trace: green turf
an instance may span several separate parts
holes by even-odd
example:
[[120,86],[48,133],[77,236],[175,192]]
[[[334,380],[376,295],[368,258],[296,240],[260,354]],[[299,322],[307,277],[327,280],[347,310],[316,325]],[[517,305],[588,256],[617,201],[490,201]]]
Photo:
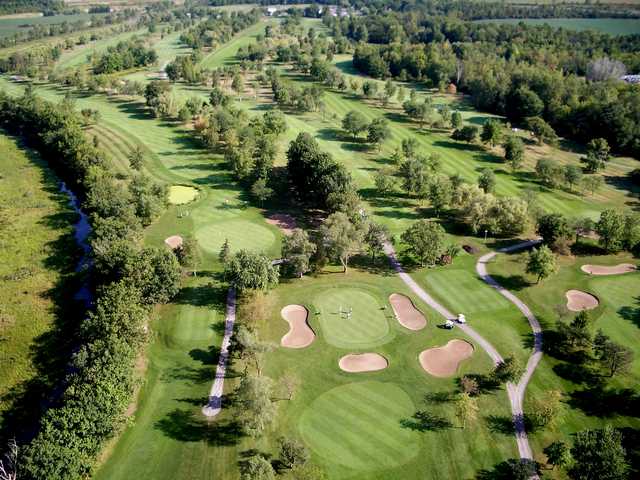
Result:
[[552,27],[578,31],[589,30],[593,30],[613,35],[631,35],[640,33],[640,21],[635,18],[555,18],[543,19],[532,18],[528,19],[499,19],[481,20],[482,23],[511,24],[517,24],[521,22],[530,25],[548,25]]
[[173,185],[169,187],[169,203],[175,205],[181,205],[189,203],[193,201],[198,195],[198,190],[194,187],[182,185]]
[[204,226],[195,231],[196,238],[203,249],[212,253],[218,253],[226,240],[229,240],[232,253],[242,249],[261,252],[266,251],[276,242],[276,236],[272,230],[268,228],[266,222],[264,226],[256,223],[249,223],[240,219],[234,219]]
[[[318,311],[323,336],[328,343],[343,348],[370,348],[390,340],[389,334],[390,330],[388,317],[392,315],[391,308],[379,300],[375,295],[363,289],[353,288],[337,288],[324,291],[314,297],[313,302]],[[352,317],[348,319],[346,314],[341,314],[340,309],[344,312],[352,310]]]
[[336,463],[354,470],[374,471],[403,465],[416,457],[419,452],[419,433],[402,427],[401,421],[411,416],[416,408],[411,399],[403,390],[396,385],[374,381],[366,381],[344,385],[330,390],[319,397],[308,406],[299,420],[299,430],[303,439],[311,449],[327,463]]
[[[225,66],[236,61],[236,54],[240,48],[245,47],[251,43],[255,43],[257,35],[263,33],[265,28],[265,22],[258,22],[258,23],[246,29],[238,34],[230,41],[219,47],[214,49],[204,57],[200,63],[201,67],[209,69]],[[268,20],[269,23],[275,23],[275,20]]]

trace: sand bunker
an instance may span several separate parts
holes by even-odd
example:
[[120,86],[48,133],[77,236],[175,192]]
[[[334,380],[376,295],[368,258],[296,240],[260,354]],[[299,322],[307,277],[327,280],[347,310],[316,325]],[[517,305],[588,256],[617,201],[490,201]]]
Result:
[[594,296],[588,293],[582,291],[576,290],[570,290],[565,293],[567,300],[567,308],[572,311],[576,311],[589,310],[596,308],[599,304],[598,299]]
[[400,324],[411,330],[419,330],[425,327],[427,322],[425,317],[415,306],[410,298],[401,294],[393,293],[395,294],[390,295],[389,299],[396,317]]
[[290,215],[286,214],[273,214],[266,218],[267,223],[275,226],[281,229],[285,235],[291,235],[294,229],[297,228],[297,224],[295,218]]
[[420,363],[423,369],[430,374],[437,377],[449,377],[456,374],[459,364],[473,354],[474,349],[473,345],[463,340],[455,339],[449,341],[445,346],[432,348],[426,350],[420,353],[419,358]]
[[339,368],[345,372],[354,373],[378,371],[387,368],[388,362],[386,358],[379,354],[375,353],[363,353],[359,354],[351,354],[343,356],[339,361]]
[[636,266],[632,264],[628,263],[624,263],[615,266],[595,265],[582,265],[581,270],[586,273],[594,275],[607,275],[622,274],[632,272],[636,270]]
[[172,249],[172,250],[176,250],[176,249],[181,247],[183,243],[183,239],[181,236],[177,235],[173,235],[165,239],[164,243]]
[[290,329],[281,339],[281,346],[288,348],[304,348],[310,345],[315,339],[315,334],[307,323],[308,311],[303,305],[286,305],[281,311],[282,317],[289,323]]
[[169,203],[175,205],[181,205],[189,203],[194,200],[197,196],[199,192],[197,188],[192,187],[183,185],[173,185],[169,187]]

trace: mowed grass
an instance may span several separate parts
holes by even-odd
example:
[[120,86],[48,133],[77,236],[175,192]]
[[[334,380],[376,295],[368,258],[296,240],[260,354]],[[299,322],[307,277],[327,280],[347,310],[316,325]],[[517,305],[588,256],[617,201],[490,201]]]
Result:
[[190,186],[178,185],[173,185],[169,187],[169,195],[168,199],[170,204],[176,205],[180,205],[189,203],[193,201],[198,195],[198,189]]
[[[48,379],[55,377],[56,369],[61,367],[56,360],[64,362],[65,343],[55,333],[67,322],[71,326],[74,316],[65,317],[73,308],[73,289],[71,285],[78,254],[73,237],[73,223],[77,217],[68,204],[68,197],[58,192],[58,180],[46,164],[35,153],[21,148],[13,138],[0,134],[0,149],[2,153],[0,164],[0,294],[0,433],[3,426],[2,415],[12,406],[27,408],[26,403],[37,403],[48,387]],[[22,405],[13,405],[31,387],[31,398],[24,399]],[[62,310],[64,301],[69,306]]]
[[372,471],[399,466],[413,460],[419,453],[419,433],[403,427],[401,422],[414,414],[416,408],[411,399],[400,387],[392,384],[373,381],[364,381],[340,386],[326,392],[310,404],[301,417],[299,423],[299,431],[306,444],[327,463],[336,463],[353,470]]
[[480,20],[481,23],[510,24],[517,24],[522,22],[528,25],[548,25],[555,28],[564,28],[570,30],[582,31],[587,30],[593,30],[613,35],[632,35],[640,33],[640,21],[636,18],[552,18],[546,19],[531,18],[527,19],[496,19]]
[[[392,318],[392,309],[384,303],[380,302],[378,298],[370,292],[360,288],[334,288],[321,292],[313,298],[313,303],[319,313],[322,335],[328,343],[341,348],[356,348],[361,349],[374,347],[391,339],[389,335],[389,318]],[[352,312],[349,319],[347,312]]]
[[258,35],[263,33],[267,24],[275,24],[275,20],[268,20],[265,22],[259,22],[242,31],[232,38],[232,40],[219,47],[212,49],[208,54],[204,56],[200,63],[201,68],[211,69],[221,67],[236,62],[236,55],[239,49],[255,42]]

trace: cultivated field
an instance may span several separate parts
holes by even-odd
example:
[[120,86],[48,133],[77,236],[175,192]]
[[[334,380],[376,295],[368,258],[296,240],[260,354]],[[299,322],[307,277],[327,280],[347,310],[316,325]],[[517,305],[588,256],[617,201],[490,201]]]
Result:
[[594,30],[614,35],[631,35],[640,33],[640,19],[632,18],[595,18],[591,19],[583,18],[570,18],[562,19],[558,18],[540,19],[531,18],[533,19],[502,19],[482,20],[481,22],[488,23],[505,24],[517,24],[521,22],[531,25],[548,25],[555,28],[562,28],[579,31],[586,30]]

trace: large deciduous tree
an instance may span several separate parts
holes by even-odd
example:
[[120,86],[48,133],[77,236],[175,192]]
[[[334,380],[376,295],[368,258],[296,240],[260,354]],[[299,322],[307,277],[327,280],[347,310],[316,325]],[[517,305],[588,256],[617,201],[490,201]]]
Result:
[[537,283],[553,274],[557,271],[557,262],[555,254],[551,250],[550,248],[545,245],[541,245],[538,249],[534,248],[530,253],[527,261],[526,272],[537,276]]
[[225,276],[238,291],[242,292],[246,290],[253,289],[265,290],[277,284],[279,276],[278,267],[273,265],[271,260],[263,254],[256,253],[245,250],[241,250],[232,255],[225,265]]
[[606,426],[603,430],[585,430],[577,433],[571,452],[574,462],[568,472],[570,478],[576,480],[622,480],[626,478],[630,467],[625,457],[625,451],[622,445],[622,435],[611,426]]
[[332,214],[326,219],[321,228],[321,240],[329,256],[339,260],[343,268],[345,275],[348,270],[348,264],[351,257],[362,251],[365,231],[359,226],[353,223],[345,213],[341,212],[337,212]]
[[445,238],[445,232],[443,227],[439,224],[435,222],[427,220],[419,220],[403,233],[401,237],[402,241],[407,245],[407,251],[416,257],[421,266],[428,266],[435,265],[439,260],[445,248],[444,242]]

